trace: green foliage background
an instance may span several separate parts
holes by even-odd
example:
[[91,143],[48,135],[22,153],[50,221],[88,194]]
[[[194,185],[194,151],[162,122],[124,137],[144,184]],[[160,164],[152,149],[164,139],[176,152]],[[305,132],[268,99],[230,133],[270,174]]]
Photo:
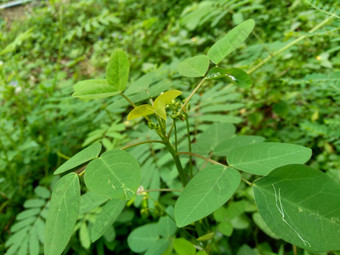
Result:
[[[186,96],[194,85],[191,79],[181,79],[175,68],[180,61],[208,50],[211,45],[233,27],[250,18],[256,21],[255,29],[243,48],[234,52],[221,62],[226,66],[250,70],[268,56],[289,42],[303,35],[327,17],[334,17],[331,22],[258,69],[251,75],[254,84],[250,90],[216,84],[214,88],[204,87],[201,95],[192,98],[192,105],[200,104],[190,124],[197,135],[218,119],[236,124],[238,134],[265,136],[267,141],[299,144],[313,149],[313,158],[308,164],[325,172],[340,182],[340,108],[339,7],[334,1],[266,1],[256,0],[234,1],[185,1],[167,0],[113,1],[106,0],[56,1],[36,2],[24,8],[26,16],[16,22],[7,18],[7,9],[0,11],[0,120],[0,230],[0,253],[10,252],[9,247],[16,247],[11,254],[42,253],[43,231],[50,191],[57,179],[52,172],[67,159],[94,141],[101,141],[106,149],[120,148],[130,141],[143,137],[154,138],[141,122],[126,121],[129,106],[112,98],[93,101],[71,98],[72,87],[77,81],[92,78],[105,78],[105,66],[114,49],[121,48],[128,52],[131,65],[130,82],[137,85],[149,82],[155,86],[154,93],[158,96],[165,84],[156,85],[162,80],[170,88],[180,88]],[[233,200],[203,223],[204,227],[195,229],[202,237],[209,232],[218,232],[213,239],[206,239],[212,254],[284,254],[294,254],[294,248],[280,240],[264,227],[255,211],[253,193],[243,185]],[[174,205],[174,193],[149,193],[149,199],[138,198],[124,210],[115,223],[96,243],[90,245],[86,225],[91,219],[94,208],[83,208],[74,234],[66,250],[68,254],[102,254],[111,250],[118,254],[133,254],[126,240],[129,233],[138,226],[160,221],[165,217],[163,205]],[[144,168],[169,167],[170,157],[156,145],[130,149]],[[173,172],[151,172],[148,179],[141,181],[150,188],[166,185],[178,189],[178,182],[172,176]],[[29,248],[19,243],[29,235],[36,237]],[[228,213],[231,222],[220,221],[219,214]],[[95,200],[97,207],[105,202],[89,195],[83,199]],[[189,230],[180,235],[187,239],[195,239]],[[152,80],[139,80],[144,74],[152,74]],[[159,151],[155,161],[147,159]],[[18,238],[9,243],[10,237],[16,234]],[[228,110],[221,110],[221,104],[228,105]],[[179,134],[185,127],[178,125]],[[302,254],[310,253],[297,249]]]

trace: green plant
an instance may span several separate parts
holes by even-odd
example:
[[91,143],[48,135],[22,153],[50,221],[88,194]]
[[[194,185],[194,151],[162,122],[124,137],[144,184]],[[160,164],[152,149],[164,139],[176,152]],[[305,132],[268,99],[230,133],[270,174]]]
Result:
[[[213,239],[213,232],[205,233],[202,229],[209,229],[207,216],[213,213],[219,227],[224,234],[230,235],[233,228],[232,221],[242,213],[232,213],[233,210],[245,211],[247,202],[233,202],[228,208],[222,207],[235,193],[250,190],[241,181],[252,187],[259,214],[254,214],[254,221],[261,225],[265,232],[310,251],[326,251],[340,249],[340,239],[338,233],[340,222],[339,195],[340,185],[325,174],[303,164],[311,158],[311,150],[302,146],[284,143],[264,142],[264,138],[256,136],[243,136],[235,134],[235,127],[231,124],[216,121],[212,124],[193,132],[190,116],[190,108],[198,90],[204,86],[207,94],[216,81],[224,84],[232,84],[246,89],[251,86],[250,73],[304,38],[303,36],[289,43],[259,63],[247,73],[239,68],[222,68],[218,65],[230,53],[241,46],[251,32],[254,26],[254,20],[246,20],[214,44],[205,55],[194,56],[181,62],[177,67],[180,74],[190,78],[203,77],[193,91],[187,95],[184,101],[175,100],[183,93],[178,90],[169,90],[159,95],[159,89],[167,90],[166,84],[161,84],[159,88],[152,90],[151,83],[143,86],[146,96],[137,96],[138,88],[133,87],[134,93],[130,92],[132,96],[124,93],[128,83],[130,64],[126,53],[118,48],[114,51],[106,67],[106,79],[84,80],[75,85],[73,96],[85,99],[92,99],[116,96],[122,96],[133,108],[126,118],[131,121],[142,116],[150,129],[155,131],[148,140],[126,145],[120,149],[114,148],[101,154],[101,143],[95,143],[76,154],[56,170],[54,174],[61,174],[87,163],[85,169],[64,175],[55,185],[53,192],[46,224],[45,254],[61,254],[74,231],[81,207],[81,198],[89,193],[82,195],[78,177],[83,175],[86,188],[97,197],[97,203],[89,211],[95,210],[89,225],[81,224],[81,233],[86,247],[106,233],[126,205],[137,204],[144,206],[137,195],[143,195],[153,207],[159,219],[156,223],[150,223],[135,229],[129,234],[128,241],[129,246],[134,252],[150,254],[171,254],[173,248],[178,254],[196,254],[205,254],[215,250],[214,243],[203,244]],[[152,192],[171,192],[179,197],[166,203],[166,209]],[[137,153],[137,147],[150,146],[151,158],[142,160],[143,148]],[[195,232],[198,237],[193,243],[180,238],[174,238],[177,231],[183,238]],[[159,178],[160,174],[169,187],[160,187]],[[135,105],[145,99],[150,99],[150,104]],[[213,112],[222,109],[215,104],[209,110]],[[158,172],[157,167],[163,159],[166,162]],[[325,20],[316,27],[313,32],[329,21]],[[175,179],[168,176],[175,168]],[[82,204],[89,206],[93,200],[89,200]],[[210,60],[216,65],[210,69]],[[166,151],[160,151],[161,146],[165,146]],[[146,188],[140,183],[149,183]],[[181,157],[185,155],[189,156],[189,160]],[[264,176],[254,180],[254,176]],[[178,174],[180,182],[175,181]],[[144,161],[143,166],[137,161]]]

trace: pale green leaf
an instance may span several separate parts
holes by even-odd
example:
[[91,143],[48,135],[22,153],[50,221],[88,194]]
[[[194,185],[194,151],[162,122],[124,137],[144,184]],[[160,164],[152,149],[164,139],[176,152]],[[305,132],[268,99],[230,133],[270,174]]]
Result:
[[84,176],[85,183],[89,190],[110,199],[123,199],[128,200],[135,196],[140,181],[141,175],[140,166],[135,158],[125,151],[116,149],[114,150],[108,151],[101,155],[101,157],[93,160],[89,163],[85,171],[85,178]]
[[260,136],[248,136],[244,135],[246,136],[238,136],[227,139],[223,141],[217,145],[213,152],[214,155],[219,156],[227,156],[228,158],[228,153],[232,150],[238,147],[239,147],[252,144],[264,142],[265,138],[264,138]]
[[101,210],[98,215],[96,215],[95,219],[91,227],[91,231],[90,231],[92,243],[93,242],[97,240],[109,229],[125,207],[126,201],[122,200],[109,200],[101,209]]
[[167,103],[168,104],[177,97],[182,94],[182,92],[178,90],[172,90],[163,93],[155,99],[153,106],[155,113],[165,120],[166,120],[166,111],[165,107]]
[[268,142],[264,143],[257,143],[244,146],[238,147],[234,149],[229,152],[227,160],[228,164],[236,168],[249,173],[253,174],[262,175],[266,175],[275,168],[288,164],[302,164],[308,161],[311,157],[312,153],[311,149],[302,146],[291,144],[285,143],[281,143]]
[[147,104],[145,104],[135,107],[132,111],[131,110],[127,117],[127,120],[131,120],[137,118],[146,116],[154,113],[155,112],[153,107],[152,106]]
[[109,85],[105,79],[93,79],[89,80],[84,80],[79,82],[73,86],[74,93],[71,95],[78,98],[87,99],[96,99],[110,97],[116,95],[120,93],[115,87]]
[[17,231],[26,227],[30,225],[34,222],[36,218],[34,217],[30,217],[28,218],[27,218],[21,221],[19,221],[11,226],[10,230],[12,231],[10,232],[17,232]]
[[173,240],[173,247],[178,255],[195,255],[196,251],[196,249],[192,243],[183,238],[177,238]]
[[255,25],[255,24],[254,20],[250,19],[243,22],[239,25],[234,28],[229,32],[221,39],[216,42],[209,50],[207,56],[216,64],[217,64],[233,51],[241,46],[243,43],[247,38],[253,29]]
[[163,255],[163,252],[165,252],[167,248],[168,248],[170,244],[170,240],[166,239],[159,239],[151,246],[148,249],[144,255],[157,255],[161,254]]
[[78,175],[74,173],[69,173],[58,180],[54,187],[47,218],[46,223],[44,251],[45,255],[57,255],[61,254],[67,245],[73,233],[76,222],[78,217],[80,205],[80,188]]
[[17,220],[22,220],[30,217],[35,216],[39,213],[41,209],[39,208],[32,208],[34,209],[29,209],[22,212],[17,215],[16,220],[19,221]]
[[127,240],[129,248],[133,251],[137,253],[140,253],[145,251],[155,244],[159,239],[158,232],[158,224],[156,223],[149,223],[151,224],[144,225],[133,230],[129,235]]
[[36,228],[32,228],[30,231],[29,240],[29,254],[32,255],[39,255],[39,241],[38,236],[36,232],[37,230]]
[[120,91],[124,91],[127,85],[130,67],[130,64],[128,58],[126,54],[123,50],[119,49],[115,49],[108,62],[106,68],[106,79],[109,85],[113,86],[116,90]]
[[276,235],[284,240],[302,248],[313,251],[328,251],[340,249],[340,237],[339,233],[340,225],[340,184],[332,179],[324,173],[304,165],[285,165],[274,170],[266,176],[256,181],[253,186],[256,203],[263,219],[266,224]]
[[209,60],[208,56],[204,55],[200,55],[198,56],[192,57],[185,60],[179,63],[177,67],[177,71],[183,76],[188,77],[203,77],[207,71],[209,67]]
[[82,164],[95,158],[98,157],[102,147],[100,143],[95,143],[90,146],[82,150],[76,154],[60,166],[54,173],[56,175],[67,171]]
[[90,235],[86,222],[82,222],[81,226],[80,224],[79,235],[79,239],[82,246],[86,249],[88,249],[89,248],[91,244]]
[[183,227],[207,216],[223,205],[234,193],[239,185],[241,179],[239,172],[232,168],[227,168],[223,166],[215,165],[211,165],[197,173],[189,182],[180,195],[175,205],[175,219],[178,227]]
[[177,228],[176,223],[168,216],[164,216],[162,217],[161,217],[158,223],[158,229],[159,235],[166,238],[170,238],[176,232]]
[[25,201],[24,206],[26,208],[42,207],[45,203],[45,200],[43,199],[39,199],[33,198],[35,199],[29,199]]

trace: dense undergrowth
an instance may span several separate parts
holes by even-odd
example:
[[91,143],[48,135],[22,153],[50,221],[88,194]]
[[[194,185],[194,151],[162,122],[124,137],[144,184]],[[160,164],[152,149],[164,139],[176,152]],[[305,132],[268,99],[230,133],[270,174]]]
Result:
[[[171,0],[111,1],[107,0],[61,1],[33,2],[24,19],[8,23],[8,19],[0,19],[0,98],[1,102],[0,153],[0,253],[15,254],[38,254],[43,251],[44,227],[51,189],[58,179],[51,174],[64,162],[81,149],[99,140],[106,150],[123,148],[134,139],[137,143],[140,138],[155,139],[154,134],[140,121],[126,119],[131,107],[123,99],[111,98],[96,100],[82,100],[71,97],[73,84],[82,79],[105,78],[105,66],[114,49],[120,48],[128,52],[131,65],[129,81],[133,88],[147,84],[151,86],[150,93],[155,97],[163,91],[179,87],[186,97],[197,83],[191,78],[181,78],[176,69],[177,64],[188,57],[207,52],[211,45],[233,27],[250,18],[255,20],[256,26],[242,49],[233,52],[222,64],[228,67],[238,67],[249,72],[254,84],[249,90],[222,83],[207,83],[192,99],[191,119],[192,140],[213,124],[220,122],[235,124],[238,134],[264,136],[266,141],[292,143],[312,148],[313,155],[308,165],[321,170],[340,182],[340,108],[339,7],[335,2],[275,1],[248,0],[242,1],[181,1]],[[225,205],[229,221],[224,223],[216,213],[204,219],[201,224],[177,232],[177,237],[183,237],[212,254],[313,254],[278,239],[264,224],[256,210],[253,193],[242,183],[234,198]],[[165,213],[165,208],[174,205],[177,192],[150,192],[131,201],[106,234],[91,245],[88,228],[103,201],[89,195],[82,197],[83,205],[88,201],[96,201],[93,207],[83,208],[73,236],[66,250],[66,254],[105,254],[112,250],[116,254],[133,254],[126,240],[132,230],[147,223],[158,222]],[[148,145],[129,149],[144,169],[153,169],[142,181],[145,189],[181,188],[170,156],[158,145]],[[178,123],[178,141],[183,141],[186,132],[184,123]],[[281,52],[282,48],[298,38],[302,40]],[[326,20],[317,31],[309,31]],[[244,178],[254,180],[254,176],[245,173]],[[205,165],[204,161],[195,160],[197,166]],[[170,247],[166,252],[172,255]]]

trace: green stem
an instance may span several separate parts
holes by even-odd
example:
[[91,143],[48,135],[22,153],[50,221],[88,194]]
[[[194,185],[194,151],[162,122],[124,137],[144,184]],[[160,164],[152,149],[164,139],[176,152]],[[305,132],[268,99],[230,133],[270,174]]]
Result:
[[170,192],[181,192],[184,190],[177,189],[173,189],[164,188],[160,189],[150,189],[144,190],[140,193],[147,192],[163,192],[161,191]]
[[174,123],[174,128],[175,140],[175,144],[174,145],[176,153],[177,153],[178,149],[178,145],[177,130],[176,121],[174,118],[173,125]]
[[[188,116],[189,115],[185,114],[186,127],[187,131],[188,145],[189,153],[192,153],[191,141],[190,134],[190,128],[189,123]],[[189,169],[191,178],[193,177],[193,173],[192,160],[192,155],[189,155]]]
[[225,167],[228,165],[225,165],[209,158],[203,156],[195,153],[189,152],[178,152],[178,154],[188,155],[197,157],[205,160],[206,161],[207,161],[213,164],[225,166]]
[[198,89],[199,89],[206,79],[205,76],[195,88],[189,96],[185,101],[181,108],[180,109],[178,113],[178,115],[180,114],[189,102],[194,94],[196,93]]
[[140,145],[150,143],[164,143],[163,141],[157,140],[147,140],[149,141],[144,141],[129,145],[125,146],[120,148],[120,150],[124,150],[127,149]]
[[[249,75],[261,67],[265,64],[270,60],[275,57],[279,55],[286,50],[299,42],[307,37],[309,35],[302,35],[293,41],[289,43],[280,49],[268,56],[259,63],[247,71]],[[313,33],[314,32],[329,22],[332,18],[327,18],[322,22],[317,25],[309,31],[309,33]]]
[[137,107],[123,92],[120,92],[120,95],[128,102],[135,108]]

